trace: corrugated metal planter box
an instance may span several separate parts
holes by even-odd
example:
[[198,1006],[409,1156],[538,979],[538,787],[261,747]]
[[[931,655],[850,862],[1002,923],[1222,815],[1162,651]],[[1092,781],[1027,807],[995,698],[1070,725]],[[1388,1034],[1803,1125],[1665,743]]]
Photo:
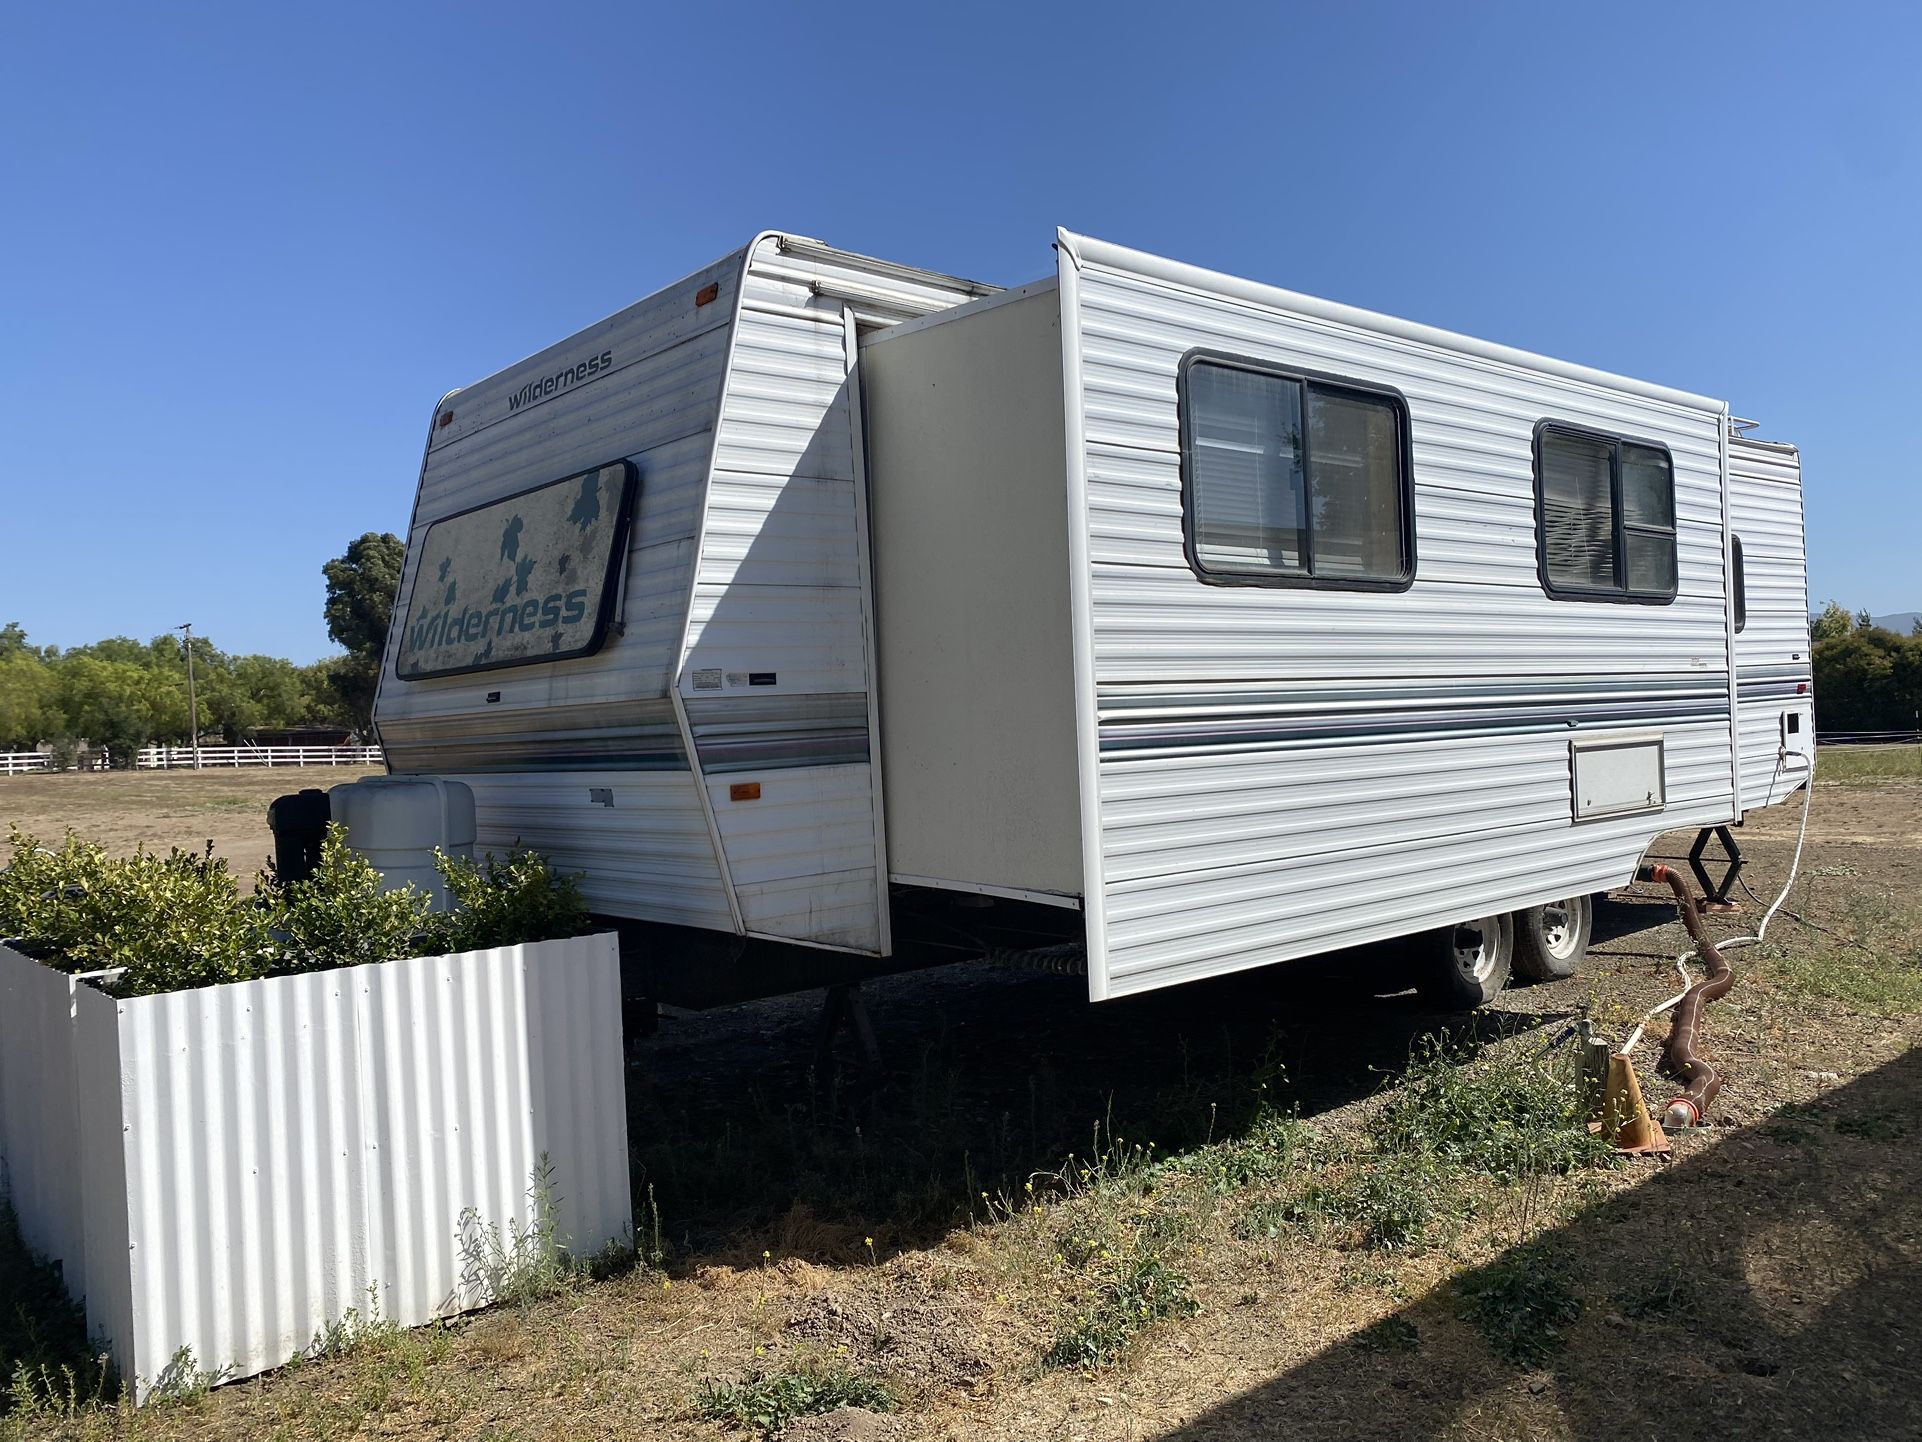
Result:
[[69,1290],[85,1303],[89,1329],[109,1339],[120,1371],[143,1397],[184,1347],[200,1370],[238,1378],[284,1363],[351,1308],[410,1326],[486,1302],[473,1219],[505,1236],[534,1224],[533,1178],[546,1160],[557,1233],[577,1256],[632,1236],[616,939],[606,934],[447,956],[431,957],[121,1000],[0,946],[0,1154],[27,1243],[59,1263]]

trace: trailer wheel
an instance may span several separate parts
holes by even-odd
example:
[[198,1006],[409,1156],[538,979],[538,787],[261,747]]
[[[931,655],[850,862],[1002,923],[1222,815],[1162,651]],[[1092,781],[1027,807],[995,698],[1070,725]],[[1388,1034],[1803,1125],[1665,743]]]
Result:
[[1422,957],[1415,987],[1424,1000],[1441,1010],[1468,1011],[1490,1003],[1501,991],[1509,979],[1514,956],[1514,919],[1509,913],[1462,922],[1421,937]]
[[1552,981],[1573,975],[1585,957],[1590,942],[1593,920],[1592,896],[1584,894],[1515,913],[1514,971],[1530,981]]

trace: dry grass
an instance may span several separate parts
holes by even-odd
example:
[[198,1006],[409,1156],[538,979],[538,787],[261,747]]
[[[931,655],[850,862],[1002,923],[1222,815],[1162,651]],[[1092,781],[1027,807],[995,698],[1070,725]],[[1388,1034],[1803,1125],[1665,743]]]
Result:
[[326,788],[381,772],[370,767],[286,767],[193,771],[141,771],[0,777],[0,862],[7,852],[5,837],[10,822],[45,841],[57,841],[69,828],[123,856],[140,847],[163,851],[175,845],[197,853],[211,841],[216,855],[226,858],[237,875],[247,879],[264,866],[273,849],[266,821],[267,806],[278,796],[308,787]]
[[[953,970],[875,984],[868,1000],[889,1055],[882,1071],[812,1060],[812,997],[670,1018],[635,1068],[632,1116],[637,1175],[662,1201],[667,1270],[644,1270],[439,1329],[375,1332],[286,1372],[132,1413],[25,1400],[0,1437],[753,1437],[775,1414],[864,1397],[895,1410],[843,1409],[791,1422],[788,1439],[1246,1439],[1288,1437],[1582,1438],[1651,1435],[1800,1439],[1911,1435],[1922,1276],[1922,1017],[1892,992],[1921,931],[1922,829],[1909,788],[1819,788],[1805,880],[1762,951],[1737,953],[1741,985],[1709,1011],[1705,1045],[1729,1075],[1712,1132],[1678,1137],[1675,1161],[1596,1166],[1563,1136],[1535,1054],[1584,1004],[1614,1030],[1670,989],[1669,958],[1685,944],[1672,907],[1640,888],[1604,905],[1587,977],[1507,992],[1459,1051],[1422,1059],[1439,1023],[1406,995],[1370,995],[1349,976],[1263,975],[1090,1009],[1072,980]],[[1744,831],[1754,885],[1772,895],[1795,832],[1791,806]],[[1648,1046],[1640,1058],[1651,1101],[1668,1095]],[[1714,924],[1745,931],[1759,909]]]

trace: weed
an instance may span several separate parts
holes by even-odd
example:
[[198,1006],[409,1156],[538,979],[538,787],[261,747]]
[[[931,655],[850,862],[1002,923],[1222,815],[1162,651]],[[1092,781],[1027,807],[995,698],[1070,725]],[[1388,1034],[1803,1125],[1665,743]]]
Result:
[[36,1365],[16,1361],[0,1401],[0,1418],[6,1419],[5,1435],[25,1437],[31,1424],[76,1423],[86,1416],[118,1407],[123,1391],[109,1355],[103,1352],[87,1367]]
[[1619,1292],[1612,1299],[1614,1308],[1621,1316],[1632,1319],[1666,1318],[1676,1320],[1692,1319],[1700,1308],[1693,1286],[1677,1267],[1670,1266],[1659,1273]]
[[1415,1323],[1400,1315],[1390,1315],[1375,1322],[1355,1334],[1354,1341],[1362,1350],[1381,1353],[1409,1353],[1418,1350],[1420,1343],[1419,1331]]
[[1588,1131],[1581,1091],[1574,1077],[1506,1049],[1475,1058],[1466,1043],[1446,1036],[1426,1040],[1415,1052],[1403,1083],[1371,1120],[1368,1134],[1381,1153],[1435,1158],[1461,1169],[1509,1183],[1526,1176],[1565,1173],[1601,1162],[1611,1154],[1606,1143]]
[[1269,1113],[1259,1116],[1241,1137],[1208,1145],[1168,1163],[1169,1170],[1198,1177],[1218,1194],[1226,1195],[1253,1186],[1271,1184],[1289,1174],[1310,1155],[1314,1134],[1296,1116]]
[[1062,1330],[1043,1356],[1043,1366],[1092,1369],[1112,1364],[1140,1331],[1167,1317],[1191,1315],[1199,1309],[1191,1296],[1189,1279],[1152,1247],[1152,1238],[1143,1237],[1129,1253],[1117,1258],[1105,1250],[1099,1254],[1107,1274],[1095,1284],[1072,1322]]
[[795,1419],[850,1406],[883,1413],[897,1406],[893,1393],[878,1379],[854,1371],[842,1363],[802,1359],[778,1369],[758,1371],[733,1384],[703,1380],[695,1401],[701,1416],[743,1430],[757,1431],[762,1437],[773,1437]]
[[381,1317],[378,1285],[370,1285],[367,1290],[367,1309],[365,1315],[357,1308],[350,1308],[339,1319],[324,1326],[318,1331],[302,1357],[311,1361],[343,1356],[362,1348],[391,1341],[401,1330],[397,1322]]
[[114,1399],[121,1390],[103,1348],[89,1343],[83,1309],[68,1296],[57,1268],[28,1249],[9,1201],[0,1193],[0,1300],[0,1375],[7,1379],[5,1395],[0,1398],[0,1414],[16,1411],[36,1414]]
[[475,1208],[464,1208],[458,1222],[458,1243],[463,1262],[461,1285],[464,1294],[480,1302],[520,1305],[558,1294],[574,1283],[580,1271],[566,1253],[566,1239],[558,1233],[552,1184],[553,1166],[544,1153],[533,1171],[528,1193],[529,1219],[525,1225],[510,1217],[505,1237],[497,1226],[484,1222]]
[[1405,1294],[1399,1275],[1389,1267],[1368,1259],[1358,1259],[1345,1262],[1337,1276],[1337,1286],[1346,1291],[1369,1289],[1379,1290],[1398,1302],[1405,1299]]
[[1827,1114],[1823,1107],[1804,1103],[1787,1103],[1776,1110],[1761,1128],[1762,1134],[1774,1141],[1795,1145],[1811,1145],[1818,1139],[1817,1129],[1824,1124]]
[[[1905,894],[1855,887],[1847,889],[1832,925],[1820,925],[1793,911],[1784,915],[1810,929],[1814,945],[1780,948],[1771,943],[1760,974],[1773,985],[1792,994],[1832,1001],[1859,1014],[1893,1017],[1922,1014],[1922,913]],[[1805,886],[1804,912],[1812,909],[1813,887]]]
[[1331,1180],[1316,1181],[1287,1197],[1255,1203],[1245,1214],[1238,1231],[1245,1238],[1274,1238],[1291,1227],[1315,1236],[1332,1238],[1340,1245],[1386,1251],[1416,1251],[1431,1244],[1437,1224],[1458,1219],[1467,1211],[1453,1176],[1433,1159],[1390,1155],[1352,1164],[1348,1172]]
[[1580,1317],[1583,1307],[1569,1262],[1550,1247],[1516,1247],[1494,1262],[1455,1283],[1464,1316],[1498,1355],[1518,1365],[1540,1366],[1561,1352],[1567,1343],[1565,1329]]
[[1767,977],[1785,991],[1836,1002],[1848,1009],[1865,1015],[1896,1017],[1922,1014],[1922,956],[1879,955],[1850,949],[1824,948],[1811,952],[1792,951],[1775,956],[1767,964]]
[[148,1402],[189,1402],[202,1398],[214,1387],[227,1380],[233,1370],[230,1365],[208,1370],[200,1366],[191,1347],[184,1345],[177,1350],[154,1380],[148,1395]]

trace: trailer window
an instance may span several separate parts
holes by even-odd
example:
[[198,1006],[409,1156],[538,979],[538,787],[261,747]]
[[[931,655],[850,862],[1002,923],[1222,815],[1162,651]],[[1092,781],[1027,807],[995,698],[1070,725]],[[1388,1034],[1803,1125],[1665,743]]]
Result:
[[1665,448],[1546,423],[1536,430],[1536,474],[1541,575],[1547,593],[1561,599],[1666,602],[1674,598],[1677,587],[1676,527],[1672,459]]
[[603,645],[619,588],[636,483],[635,466],[623,460],[570,476],[433,522],[409,547],[414,573],[405,608],[393,619],[401,634],[395,662],[397,677],[408,680],[563,660],[592,654]]
[[1745,629],[1747,620],[1744,552],[1742,538],[1737,534],[1731,534],[1733,564],[1732,581],[1735,630],[1738,634]]
[[1180,403],[1186,528],[1190,560],[1203,579],[1222,583],[1380,588],[1405,586],[1412,573],[1406,408],[1397,394],[1280,372],[1231,358],[1191,356],[1183,366]]

